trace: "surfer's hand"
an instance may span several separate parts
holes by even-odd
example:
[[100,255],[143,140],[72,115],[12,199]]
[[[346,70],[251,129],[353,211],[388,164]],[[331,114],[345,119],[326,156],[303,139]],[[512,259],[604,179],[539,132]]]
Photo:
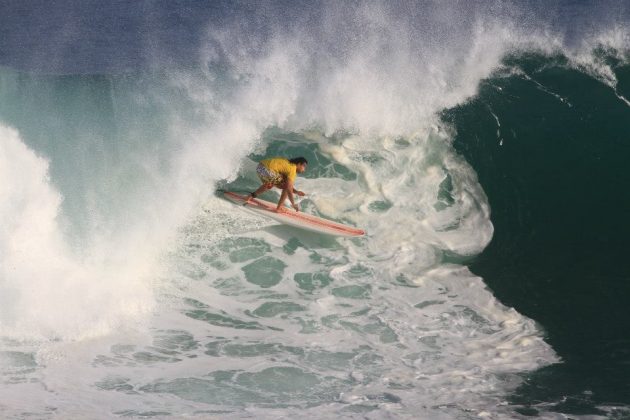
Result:
[[294,191],[298,196],[302,197],[306,195],[305,194],[303,191],[296,190]]

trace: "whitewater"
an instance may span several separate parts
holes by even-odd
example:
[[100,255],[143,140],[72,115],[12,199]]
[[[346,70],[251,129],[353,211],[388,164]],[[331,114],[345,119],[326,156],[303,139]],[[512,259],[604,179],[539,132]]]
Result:
[[[590,75],[626,103],[610,65],[596,53],[602,48],[625,61],[629,34],[623,25],[594,25],[582,34],[568,35],[534,10],[503,3],[466,6],[459,3],[325,3],[287,7],[269,3],[224,5],[211,12],[147,3],[134,10],[151,15],[142,22],[143,62],[104,60],[97,69],[66,58],[33,60],[4,63],[0,71],[0,415],[4,418],[297,418],[513,418],[521,416],[507,397],[522,384],[525,373],[562,361],[545,339],[544,327],[501,302],[467,264],[486,249],[493,236],[492,210],[474,169],[452,145],[457,129],[441,113],[474,99],[483,80],[520,76],[519,69],[506,63],[506,57],[528,53],[566,57],[566,67]],[[366,238],[338,239],[296,230],[247,213],[215,194],[217,187],[249,192],[257,187],[256,161],[273,156],[307,156],[309,169],[295,184],[308,195],[301,201],[302,210],[366,229]],[[161,22],[177,33],[179,19],[198,26],[194,42],[176,40],[190,49],[184,60],[155,28]],[[76,16],[55,41],[69,48],[88,23]],[[123,41],[120,35],[98,26],[105,39]],[[77,55],[89,58],[95,53],[83,44]],[[563,418],[541,407],[541,417]],[[498,143],[501,139],[501,123],[495,114]]]

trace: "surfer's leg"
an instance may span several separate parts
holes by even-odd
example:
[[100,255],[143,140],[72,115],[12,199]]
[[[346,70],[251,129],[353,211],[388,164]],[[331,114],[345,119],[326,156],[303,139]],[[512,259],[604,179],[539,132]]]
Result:
[[283,178],[278,181],[274,186],[279,189],[282,190],[281,193],[280,198],[278,202],[276,211],[280,211],[284,209],[284,204],[288,196],[288,183],[287,179],[283,177]]
[[273,187],[273,184],[269,183],[264,183],[254,192],[250,193],[250,198],[249,196],[248,201],[252,198],[254,198],[259,195],[265,192]]
[[256,171],[258,176],[262,183],[262,185],[255,191],[250,194],[245,203],[249,203],[252,199],[265,192],[273,187],[278,176],[275,172],[271,171],[262,164],[258,164]]
[[281,189],[282,189],[281,195],[277,205],[277,207],[276,211],[280,211],[284,208],[284,204],[288,196],[288,188],[286,187],[286,183],[276,186]]

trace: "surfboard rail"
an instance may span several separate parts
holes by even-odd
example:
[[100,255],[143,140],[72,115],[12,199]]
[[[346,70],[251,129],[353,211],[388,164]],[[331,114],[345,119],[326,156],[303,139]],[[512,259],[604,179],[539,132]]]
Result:
[[299,211],[299,212],[288,208],[280,212],[276,211],[277,204],[273,203],[257,198],[252,199],[246,205],[247,196],[228,191],[222,191],[225,198],[237,204],[244,204],[244,208],[267,217],[288,225],[311,231],[335,236],[352,237],[356,237],[366,235],[364,230]]

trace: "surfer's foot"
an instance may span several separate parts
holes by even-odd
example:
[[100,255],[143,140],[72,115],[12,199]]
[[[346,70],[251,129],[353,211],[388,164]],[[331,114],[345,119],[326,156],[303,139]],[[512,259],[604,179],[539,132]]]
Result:
[[249,194],[246,198],[244,205],[251,203],[252,199],[255,198],[256,198],[256,194],[253,192],[251,193],[249,193]]

